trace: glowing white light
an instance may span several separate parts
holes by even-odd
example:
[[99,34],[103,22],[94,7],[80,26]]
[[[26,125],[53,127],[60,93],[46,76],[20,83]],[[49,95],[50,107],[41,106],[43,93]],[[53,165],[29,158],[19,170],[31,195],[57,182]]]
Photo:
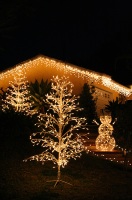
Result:
[[38,116],[38,124],[37,122],[39,132],[33,133],[30,138],[33,145],[40,145],[44,148],[43,152],[37,155],[32,156],[24,161],[31,160],[35,160],[40,161],[43,163],[46,161],[52,161],[58,167],[58,171],[57,182],[60,181],[60,167],[65,167],[71,158],[77,159],[76,158],[81,156],[81,151],[85,151],[83,142],[81,136],[77,134],[79,129],[83,129],[87,130],[86,125],[86,119],[77,117],[74,113],[81,109],[75,103],[77,99],[73,94],[72,96],[72,90],[73,84],[68,81],[68,78],[64,77],[59,78],[57,76],[53,78],[51,88],[51,93],[46,95],[46,102],[49,106],[49,111],[46,113],[40,113]]
[[100,116],[100,120],[102,124],[100,125],[98,129],[99,135],[96,139],[95,143],[96,145],[96,149],[102,151],[112,151],[115,147],[115,141],[114,137],[111,136],[113,131],[113,126],[110,124],[112,120],[111,116],[104,115],[106,116]]
[[28,115],[32,113],[30,111],[31,106],[30,99],[30,94],[28,88],[28,80],[27,82],[25,73],[19,67],[19,69],[16,74],[15,72],[12,76],[13,76],[13,81],[11,81],[9,82],[9,86],[6,91],[6,97],[7,98],[3,99],[2,110],[5,111],[10,108],[17,112],[23,112],[23,113]]
[[108,87],[109,88],[118,92],[126,96],[130,96],[131,94],[131,89],[128,88],[119,84],[120,83],[117,83],[110,79],[112,78],[108,77],[102,76],[102,81],[103,85]]
[[74,65],[68,64],[65,63],[57,60],[42,56],[40,56],[38,57],[33,59],[19,65],[16,65],[14,68],[6,70],[6,71],[1,73],[0,76],[0,80],[4,80],[7,77],[15,73],[18,73],[16,72],[20,69],[28,70],[27,71],[36,69],[37,72],[37,67],[40,65],[46,67],[55,68],[57,71],[64,70],[65,75],[73,75],[77,77],[78,78],[83,77],[81,78],[85,78],[93,82],[94,81],[97,83],[101,84],[113,90],[126,96],[130,96],[132,94],[132,90],[131,89],[121,85],[112,80],[111,77],[106,75],[82,68]]

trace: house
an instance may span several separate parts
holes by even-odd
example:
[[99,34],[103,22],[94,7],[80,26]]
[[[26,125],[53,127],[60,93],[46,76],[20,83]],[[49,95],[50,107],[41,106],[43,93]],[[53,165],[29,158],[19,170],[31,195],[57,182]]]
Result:
[[132,100],[132,89],[122,85],[112,80],[110,76],[105,74],[86,69],[75,65],[71,64],[52,58],[43,55],[39,55],[31,59],[25,61],[0,73],[0,87],[1,87],[5,90],[9,85],[9,81],[13,81],[13,75],[14,75],[19,72],[17,71],[20,69],[25,71],[27,79],[29,82],[33,82],[36,80],[41,81],[42,79],[51,81],[52,77],[55,76],[64,76],[62,75],[68,76],[70,81],[74,84],[73,92],[75,95],[79,95],[81,93],[84,83],[92,84],[95,86],[97,97],[98,95],[97,106],[97,111],[98,115],[100,115],[105,106],[108,102],[110,100],[115,100],[117,96],[118,97],[122,95],[123,96],[128,100]]

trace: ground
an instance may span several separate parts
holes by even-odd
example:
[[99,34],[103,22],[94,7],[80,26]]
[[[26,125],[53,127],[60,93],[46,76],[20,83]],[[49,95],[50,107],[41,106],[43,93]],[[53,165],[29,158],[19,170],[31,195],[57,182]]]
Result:
[[0,185],[0,200],[57,200],[72,200],[70,199],[79,200],[105,200],[103,199],[112,200],[125,200],[132,199],[132,171],[127,171],[123,168],[121,168],[106,160],[101,159],[93,156],[84,152],[81,157],[76,160],[71,159],[67,166],[61,170],[61,174],[62,180],[70,183],[71,185],[61,182],[54,188],[54,182],[46,182],[50,180],[55,180],[57,175],[57,168],[53,168],[53,165],[50,161],[43,165],[41,163],[34,161],[23,162],[23,160],[29,156],[34,154],[38,150],[30,144],[31,143],[24,140],[25,136],[21,135],[21,136],[18,135],[14,137],[8,135],[8,137],[1,137],[0,156],[0,170],[1,174]]

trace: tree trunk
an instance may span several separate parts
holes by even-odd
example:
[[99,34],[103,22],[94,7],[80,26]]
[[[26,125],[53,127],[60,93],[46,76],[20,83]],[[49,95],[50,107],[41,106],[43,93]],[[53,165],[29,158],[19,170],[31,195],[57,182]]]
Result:
[[59,183],[61,174],[60,168],[60,164],[58,164],[58,169],[57,180]]

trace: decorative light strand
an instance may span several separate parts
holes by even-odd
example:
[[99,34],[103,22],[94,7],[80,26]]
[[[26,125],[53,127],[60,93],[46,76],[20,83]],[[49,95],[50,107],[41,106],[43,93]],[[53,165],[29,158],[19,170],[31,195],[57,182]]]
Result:
[[[87,145],[89,146],[85,145],[85,149],[86,153],[88,153],[94,156],[102,158],[106,160],[108,160],[112,162],[116,163],[122,166],[123,165],[125,166],[126,164],[126,167],[130,167],[131,170],[132,168],[131,169],[132,165],[132,159],[131,161],[128,157],[126,161],[125,160],[124,153],[124,149],[118,145],[115,146],[115,156],[111,157],[107,157],[107,156],[106,152],[104,155],[104,153],[100,153],[100,151],[95,152],[97,151],[96,150],[91,148],[92,146],[92,144]],[[118,151],[119,149],[120,153],[118,157],[117,158],[116,154],[117,156],[116,151]],[[114,155],[113,152],[107,152],[110,153],[108,154],[112,153],[112,155]]]
[[96,145],[96,149],[102,151],[112,151],[115,147],[115,139],[111,136],[113,131],[113,126],[110,124],[112,120],[111,116],[106,115],[104,116],[100,116],[101,125],[100,125],[98,129],[99,135],[96,139],[95,141]]
[[65,74],[68,74],[73,75],[79,78],[81,77],[83,78],[90,79],[90,81],[94,81],[97,83],[99,83],[117,92],[129,97],[132,93],[132,91],[131,89],[119,84],[112,80],[110,76],[99,73],[89,70],[70,64],[65,63],[58,60],[49,58],[44,56],[39,56],[30,60],[25,61],[25,62],[15,66],[14,68],[11,68],[5,71],[0,74],[0,80],[2,80],[12,74],[18,72],[16,71],[20,68],[24,69],[28,71],[34,68],[38,69],[37,68],[39,64],[44,65],[44,67],[56,68],[57,72],[58,71],[63,69]]
[[128,89],[119,84],[118,84],[112,80],[110,79],[112,78],[108,77],[102,76],[102,81],[103,85],[108,87],[113,90],[118,91],[126,96],[130,96],[131,92],[131,89],[128,90]]
[[12,74],[13,78],[13,81],[9,81],[9,87],[7,88],[6,95],[5,99],[1,100],[3,101],[2,108],[2,110],[5,111],[9,109],[13,109],[16,112],[22,112],[27,115],[31,115],[36,111],[31,110],[32,105],[30,101],[30,93],[28,87],[29,85],[25,75],[24,71],[20,70],[22,69],[20,67],[18,71],[17,69],[17,73]]
[[30,138],[33,145],[40,145],[44,148],[43,152],[37,155],[32,156],[24,160],[25,161],[30,160],[34,160],[39,161],[43,163],[46,161],[52,161],[58,168],[58,172],[57,181],[60,181],[60,168],[65,167],[71,158],[75,159],[81,156],[81,152],[84,151],[84,145],[81,137],[78,133],[79,129],[87,130],[86,126],[87,124],[85,118],[80,118],[76,115],[74,113],[79,111],[80,109],[76,102],[77,98],[72,93],[73,84],[65,77],[58,78],[58,76],[53,77],[50,94],[46,94],[46,102],[49,106],[49,111],[46,113],[40,113],[38,116],[38,122],[37,124],[39,132],[33,133]]

